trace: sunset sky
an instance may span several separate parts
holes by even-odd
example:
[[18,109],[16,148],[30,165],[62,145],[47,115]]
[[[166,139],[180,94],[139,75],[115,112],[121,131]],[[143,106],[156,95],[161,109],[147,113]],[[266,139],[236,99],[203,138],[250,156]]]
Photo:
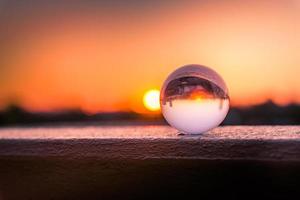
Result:
[[0,2],[0,108],[4,108],[12,102],[32,111],[49,111],[70,108],[79,108],[87,112],[112,111],[132,111],[143,112],[143,94],[150,89],[159,89],[167,76],[174,70],[182,65],[195,63],[211,67],[223,77],[228,87],[232,105],[237,106],[253,105],[271,99],[280,104],[295,102],[300,103],[300,0],[273,0],[260,1],[246,0],[242,1],[216,0],[180,1],[174,0],[162,1],[158,0],[144,1],[135,0],[99,1],[38,0],[28,1],[9,0]]

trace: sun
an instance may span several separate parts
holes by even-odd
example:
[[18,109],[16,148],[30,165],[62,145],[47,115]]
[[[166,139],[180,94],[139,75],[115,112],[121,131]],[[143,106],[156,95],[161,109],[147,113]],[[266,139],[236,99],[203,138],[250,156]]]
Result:
[[158,111],[160,108],[160,102],[159,98],[160,94],[159,90],[153,89],[148,91],[144,94],[143,99],[143,103],[146,108],[151,111]]

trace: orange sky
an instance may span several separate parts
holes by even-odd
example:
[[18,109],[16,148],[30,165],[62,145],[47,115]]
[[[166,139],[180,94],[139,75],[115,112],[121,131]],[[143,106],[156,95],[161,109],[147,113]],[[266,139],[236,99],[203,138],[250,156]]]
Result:
[[68,0],[54,1],[47,0],[30,3],[25,1],[3,1],[0,6],[0,109],[13,102],[33,111],[46,111],[67,108],[80,108],[89,112],[126,110],[143,111],[142,97],[144,92],[153,88],[160,88],[167,75],[182,65],[196,63],[211,67],[221,74],[228,84],[232,105],[252,105],[270,99],[281,104],[300,101],[300,0],[274,1],[225,1],[218,0],[186,1],[140,1],[136,0],[98,1],[74,1],[71,5]]

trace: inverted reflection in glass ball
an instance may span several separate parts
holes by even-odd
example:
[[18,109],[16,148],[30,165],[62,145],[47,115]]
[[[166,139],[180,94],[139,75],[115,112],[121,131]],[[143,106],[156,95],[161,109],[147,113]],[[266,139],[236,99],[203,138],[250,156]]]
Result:
[[187,65],[178,69],[171,73],[164,83],[160,95],[160,102],[163,115],[169,124],[183,133],[190,134],[200,134],[218,126],[223,121],[227,114],[229,109],[229,101],[228,90],[224,81],[215,71],[207,67],[199,65]]

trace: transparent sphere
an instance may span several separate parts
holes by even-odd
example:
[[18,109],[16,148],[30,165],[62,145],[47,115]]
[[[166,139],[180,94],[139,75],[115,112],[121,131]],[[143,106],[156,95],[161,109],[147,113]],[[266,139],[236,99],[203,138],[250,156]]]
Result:
[[160,93],[160,101],[162,113],[169,124],[183,133],[190,134],[200,134],[218,126],[223,121],[227,114],[229,109],[229,101],[228,90],[224,81],[214,70],[204,66],[193,64],[191,65],[186,65],[176,70],[170,74],[164,83]]

